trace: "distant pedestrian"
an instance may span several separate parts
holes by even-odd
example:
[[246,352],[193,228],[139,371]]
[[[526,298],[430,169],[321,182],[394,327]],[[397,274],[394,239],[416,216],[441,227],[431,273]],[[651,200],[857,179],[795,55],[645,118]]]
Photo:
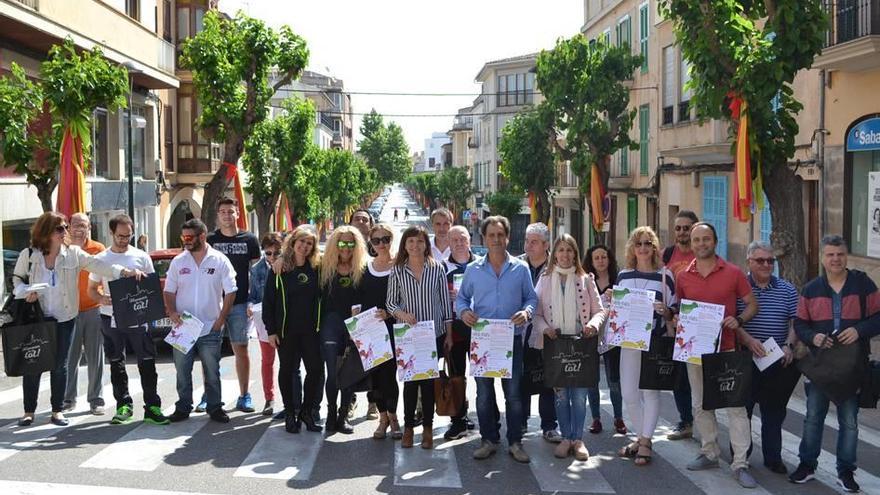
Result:
[[393,219],[396,223],[398,221],[399,217],[398,213],[398,209],[396,208],[395,207],[393,215]]
[[409,212],[408,208],[406,208],[404,214],[404,219],[406,222],[409,218]]
[[138,238],[136,243],[136,247],[141,250],[146,252],[148,249],[148,236],[145,234],[141,234]]

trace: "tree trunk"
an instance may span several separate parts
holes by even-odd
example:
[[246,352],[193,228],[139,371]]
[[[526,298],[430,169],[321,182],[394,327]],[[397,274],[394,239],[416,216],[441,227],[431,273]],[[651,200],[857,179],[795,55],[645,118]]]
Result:
[[806,230],[803,197],[802,179],[784,163],[780,164],[768,164],[770,169],[765,175],[763,182],[763,189],[769,201],[772,221],[771,243],[780,266],[780,275],[800,289],[807,280]]
[[[226,169],[225,165],[221,164],[220,168],[205,186],[205,193],[203,199],[201,220],[205,223],[209,232],[214,230],[216,226],[217,208],[217,203],[225,194],[230,182],[226,178]],[[224,152],[223,163],[228,163],[237,164],[243,150],[243,140],[234,136],[228,136],[224,146]],[[245,205],[238,205],[242,215],[246,210]]]
[[50,184],[36,185],[38,197],[40,201],[43,212],[48,212],[53,211],[52,196],[53,191],[55,188],[55,183],[48,183]]
[[257,216],[258,228],[261,236],[273,231],[272,227],[270,223],[270,218],[273,212],[272,203],[271,201],[253,201],[254,210]]
[[551,207],[549,195],[546,191],[538,191],[536,194],[537,209],[538,215],[538,220],[546,225],[549,225],[551,214]]

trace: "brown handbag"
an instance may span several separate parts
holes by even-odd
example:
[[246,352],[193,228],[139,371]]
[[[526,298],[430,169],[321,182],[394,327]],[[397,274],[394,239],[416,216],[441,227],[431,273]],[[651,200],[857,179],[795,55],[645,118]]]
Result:
[[458,415],[465,398],[465,389],[466,385],[464,376],[452,376],[449,370],[450,364],[448,354],[444,354],[444,369],[440,371],[439,377],[434,380],[434,388],[436,412],[437,416],[447,416],[452,417]]

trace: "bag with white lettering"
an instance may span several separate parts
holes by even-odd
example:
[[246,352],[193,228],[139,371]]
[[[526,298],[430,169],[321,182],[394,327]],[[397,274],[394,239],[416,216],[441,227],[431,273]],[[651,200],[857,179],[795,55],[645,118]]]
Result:
[[745,407],[752,393],[753,365],[752,353],[748,351],[737,351],[733,352],[719,352],[702,355],[703,393],[702,410],[711,410],[738,407]]
[[17,305],[13,323],[2,328],[2,345],[4,360],[4,370],[7,376],[13,377],[38,374],[55,368],[57,340],[55,320],[45,318],[38,302]]
[[675,342],[674,337],[658,336],[651,336],[651,341],[649,351],[641,353],[641,359],[639,389],[644,390],[673,390],[678,380],[678,375],[682,370],[672,358]]
[[560,336],[554,339],[545,338],[543,351],[544,373],[544,386],[556,388],[590,388],[598,386],[599,378],[599,356],[597,348],[598,342],[598,337],[585,338],[580,336],[574,337]]

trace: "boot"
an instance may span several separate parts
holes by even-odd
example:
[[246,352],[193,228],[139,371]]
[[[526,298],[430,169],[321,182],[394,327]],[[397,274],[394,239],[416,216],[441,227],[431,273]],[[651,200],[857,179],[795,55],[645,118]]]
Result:
[[423,424],[423,429],[421,447],[423,449],[433,449],[433,432],[432,423],[425,421]]
[[287,410],[285,416],[285,428],[288,433],[296,434],[300,433],[301,425],[298,415],[297,411],[293,410]]
[[337,428],[336,424],[337,422],[337,407],[334,405],[328,405],[327,412],[327,416],[324,427],[325,431],[330,432],[335,432]]
[[386,432],[390,424],[387,412],[383,412],[379,414],[379,423],[376,430],[373,434],[373,438],[378,440],[385,439],[387,435]]
[[353,428],[349,422],[348,414],[350,405],[346,405],[339,409],[336,421],[336,431],[340,433],[347,434],[351,434],[354,432]]
[[401,444],[401,448],[412,448],[414,439],[414,431],[412,427],[405,427],[402,437]]
[[307,431],[314,432],[322,432],[322,426],[318,425],[313,417],[310,409],[305,409],[300,412],[299,416],[299,420],[306,426]]
[[389,413],[388,416],[390,424],[391,436],[393,440],[399,440],[402,438],[403,434],[400,427],[396,414]]

